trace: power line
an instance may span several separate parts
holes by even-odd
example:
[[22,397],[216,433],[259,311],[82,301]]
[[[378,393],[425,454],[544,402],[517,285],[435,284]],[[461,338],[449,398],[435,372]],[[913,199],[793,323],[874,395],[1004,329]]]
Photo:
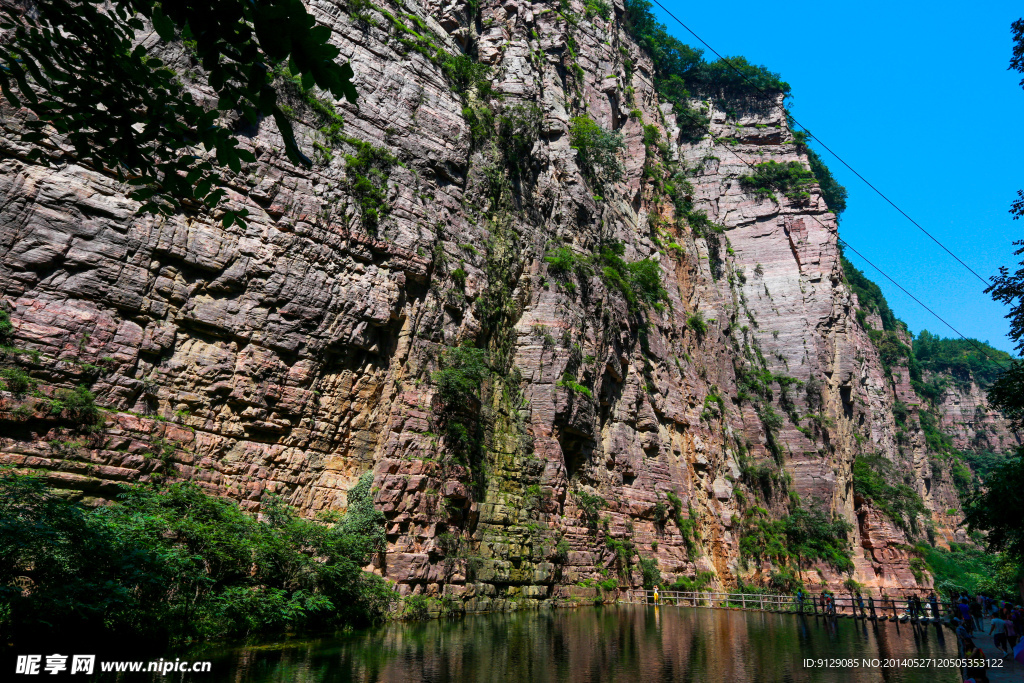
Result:
[[[837,240],[846,246],[914,301],[945,325],[962,339],[976,348],[986,360],[996,364],[1005,371],[1009,369],[998,360],[992,358],[976,340],[966,337],[943,318],[936,313],[880,268],[861,254],[846,240],[839,236],[837,231]],[[708,124],[706,131],[709,135],[712,143],[731,153],[738,160],[756,173],[756,168],[734,150],[726,146],[715,137]],[[830,230],[814,214],[804,214],[819,224],[824,230]]]
[[[988,288],[993,284],[980,275],[949,249],[870,182],[821,140],[810,133],[809,129],[788,112],[784,112],[792,119],[793,123],[803,129],[811,137],[883,199],[978,279]],[[657,0],[652,1],[671,17],[723,62],[764,95],[769,93],[756,83],[712,47]]]

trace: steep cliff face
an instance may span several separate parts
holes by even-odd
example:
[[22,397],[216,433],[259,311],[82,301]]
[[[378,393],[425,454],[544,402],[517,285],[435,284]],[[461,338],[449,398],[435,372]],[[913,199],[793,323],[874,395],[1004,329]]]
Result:
[[[16,327],[9,357],[40,382],[38,397],[2,393],[0,463],[49,471],[54,484],[98,499],[113,495],[118,483],[187,478],[256,512],[264,495],[278,493],[307,515],[345,507],[345,492],[364,472],[373,471],[377,502],[388,519],[389,550],[377,568],[402,591],[459,597],[470,610],[514,606],[518,600],[570,601],[598,596],[597,581],[640,584],[640,558],[654,558],[666,579],[710,571],[722,585],[766,578],[770,568],[740,562],[739,542],[745,511],[760,505],[776,516],[798,504],[833,511],[852,522],[857,581],[886,590],[925,587],[910,568],[904,533],[852,492],[852,463],[857,453],[880,453],[907,475],[949,538],[956,491],[936,478],[922,432],[896,428],[893,404],[920,405],[900,365],[888,379],[839,264],[835,220],[814,184],[806,196],[754,193],[738,180],[764,161],[807,163],[777,100],[747,101],[737,114],[705,100],[711,134],[691,142],[652,86],[652,64],[616,18],[587,17],[583,5],[485,1],[475,17],[467,4],[311,4],[356,72],[358,107],[293,91],[292,109],[316,162],[309,170],[288,165],[275,130],[263,125],[243,140],[259,157],[232,180],[231,206],[251,212],[248,224],[222,228],[217,215],[139,216],[116,183],[53,148],[54,168],[30,163],[17,135],[21,113],[3,110],[0,300]],[[624,178],[597,191],[570,142],[571,119],[585,114],[623,137]],[[472,88],[456,91],[441,62],[466,48],[488,67],[498,122],[482,140],[470,124],[483,100]],[[663,307],[628,301],[601,249],[622,243],[621,263],[656,262],[667,295]],[[45,401],[55,390],[88,383],[107,415],[101,432],[81,435]],[[459,367],[464,342],[486,351],[487,376],[457,403],[439,391],[439,370]],[[692,186],[692,202],[723,230],[696,227],[674,210],[657,179],[676,169]],[[943,423],[961,439],[976,439],[978,393],[949,390]],[[845,578],[822,565],[820,579],[836,587]],[[523,124],[525,146],[501,132]],[[183,75],[195,67],[179,54],[173,60]],[[568,268],[545,257],[562,248]]]

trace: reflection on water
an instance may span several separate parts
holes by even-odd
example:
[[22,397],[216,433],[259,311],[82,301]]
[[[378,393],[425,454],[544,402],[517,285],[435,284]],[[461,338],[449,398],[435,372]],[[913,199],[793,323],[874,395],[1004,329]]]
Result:
[[940,658],[956,656],[955,636],[939,627],[826,619],[782,614],[631,605],[478,615],[452,620],[392,624],[346,636],[226,651],[214,657],[213,673],[201,676],[204,682],[261,683],[307,683],[451,681],[484,682],[683,681],[876,681],[945,683],[959,681],[955,669],[804,668],[804,658]]

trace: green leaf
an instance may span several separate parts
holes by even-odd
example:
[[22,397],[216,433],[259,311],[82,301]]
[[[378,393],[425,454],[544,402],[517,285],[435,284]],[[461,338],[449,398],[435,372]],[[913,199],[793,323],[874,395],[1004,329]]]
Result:
[[154,27],[161,39],[167,42],[174,40],[175,36],[175,27],[173,23],[163,12],[162,8],[158,5],[155,5],[152,15],[152,22]]

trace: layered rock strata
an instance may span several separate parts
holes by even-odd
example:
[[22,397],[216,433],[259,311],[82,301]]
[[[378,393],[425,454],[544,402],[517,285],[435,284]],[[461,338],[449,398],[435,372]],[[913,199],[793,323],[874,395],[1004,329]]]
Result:
[[[738,180],[764,161],[808,163],[788,129],[781,103],[767,98],[728,116],[711,102],[693,102],[710,116],[710,136],[688,142],[652,86],[652,62],[623,29],[619,1],[610,20],[587,16],[582,3],[483,2],[476,16],[467,4],[363,4],[357,13],[325,0],[310,5],[355,69],[359,106],[319,99],[344,120],[343,134],[299,91],[291,102],[305,146],[318,152],[312,169],[289,165],[275,129],[265,123],[242,141],[259,159],[231,179],[230,207],[249,209],[249,222],[223,229],[218,215],[139,216],[117,182],[76,162],[54,139],[49,168],[29,161],[19,135],[23,113],[4,109],[0,170],[0,300],[15,325],[12,357],[38,381],[43,395],[85,382],[108,413],[101,432],[84,436],[46,411],[42,399],[3,393],[0,462],[48,472],[54,484],[96,500],[112,496],[119,484],[188,479],[255,512],[266,494],[280,494],[305,515],[345,507],[345,492],[364,472],[373,471],[376,502],[387,517],[388,550],[377,569],[402,592],[459,597],[468,609],[509,608],[539,600],[568,604],[615,594],[598,583],[640,584],[639,558],[654,558],[665,579],[712,571],[719,586],[766,579],[768,572],[739,561],[739,536],[744,510],[757,504],[780,516],[795,501],[833,511],[852,523],[858,581],[884,591],[923,588],[909,567],[905,535],[852,493],[851,464],[857,453],[880,452],[908,476],[932,510],[955,508],[955,491],[934,481],[922,433],[910,433],[898,444],[893,403],[919,404],[904,377],[890,381],[864,328],[838,259],[836,222],[815,185],[803,199],[758,197]],[[465,49],[488,68],[497,113],[538,108],[537,135],[527,153],[510,161],[493,140],[476,140],[467,117],[478,95],[454,92],[441,63]],[[432,379],[451,349],[467,341],[488,350],[492,371],[468,406],[481,436],[473,458],[456,458],[444,429],[447,410]],[[620,241],[626,263],[654,259],[668,295],[664,307],[630,305],[597,268],[559,275],[545,257],[562,244],[583,260]],[[570,142],[571,119],[584,115],[622,136],[624,177],[598,196]],[[697,207],[725,232],[695,231],[659,194],[650,169],[671,165],[686,174]],[[370,163],[382,194],[372,221],[355,179],[357,163]],[[948,400],[950,425],[978,406],[973,393]],[[776,378],[758,401],[743,377],[766,370]],[[821,582],[837,587],[845,578],[821,566]],[[654,126],[665,144],[644,144],[645,126]],[[194,69],[185,54],[171,56],[181,73]]]

